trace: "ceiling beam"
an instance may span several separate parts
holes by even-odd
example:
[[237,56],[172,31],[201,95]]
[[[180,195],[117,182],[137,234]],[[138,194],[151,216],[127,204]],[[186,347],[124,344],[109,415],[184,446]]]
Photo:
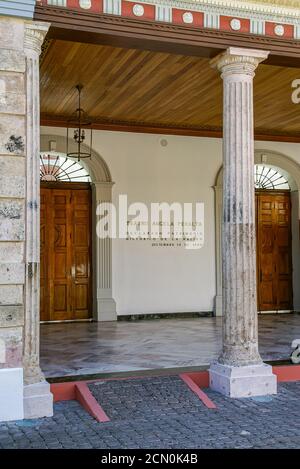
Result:
[[[126,132],[143,133],[167,135],[202,137],[215,138],[222,138],[222,129],[210,128],[190,128],[149,125],[135,123],[113,122],[115,123],[107,122],[97,122],[92,124],[92,128],[95,130],[100,130]],[[300,133],[291,134],[289,133],[284,134],[282,133],[259,131],[255,131],[255,140],[260,141],[270,141],[294,143],[300,143]],[[41,126],[58,127],[67,127],[68,121],[65,119],[58,117],[45,116],[41,115]]]

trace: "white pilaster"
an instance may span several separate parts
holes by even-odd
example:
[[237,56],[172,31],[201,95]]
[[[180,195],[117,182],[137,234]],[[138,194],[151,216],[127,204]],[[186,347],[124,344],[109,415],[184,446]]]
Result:
[[[96,293],[96,303],[94,308],[95,312],[94,320],[99,321],[114,321],[117,319],[116,304],[112,296],[112,240],[109,238],[101,239],[95,234],[95,243],[94,241],[95,251],[94,268],[96,272],[95,278],[97,283],[95,287]],[[93,185],[95,204],[95,209],[100,204],[104,202],[111,202],[112,198],[112,189],[113,183],[109,182],[94,182]],[[98,221],[98,216],[95,214],[95,225]],[[96,234],[96,228],[92,230]]]
[[[53,400],[52,395],[39,366],[39,338],[40,334],[39,327],[40,318],[39,311],[39,300],[40,278],[39,274],[40,220],[40,164],[39,160],[40,128],[39,116],[40,112],[39,91],[39,57],[43,41],[49,27],[49,23],[25,22],[24,50],[26,59],[26,230],[26,243],[25,254],[26,270],[25,293],[24,360],[24,414],[25,418],[48,416],[53,414]],[[38,382],[38,394],[36,392]],[[33,414],[32,408],[36,409]]]
[[256,293],[256,254],[254,180],[253,82],[255,71],[260,62],[267,58],[268,52],[249,49],[229,48],[226,52],[212,60],[212,65],[222,72],[223,84],[223,165],[224,169],[223,182],[222,258],[223,300],[223,349],[217,363],[210,367],[210,384],[212,388],[232,397],[243,397],[276,393],[276,378],[269,367],[263,363],[258,351],[258,339]]

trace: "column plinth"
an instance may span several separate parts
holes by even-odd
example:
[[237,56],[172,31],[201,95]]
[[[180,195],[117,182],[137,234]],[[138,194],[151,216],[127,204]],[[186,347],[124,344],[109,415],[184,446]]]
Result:
[[210,367],[210,384],[212,388],[232,397],[243,397],[257,395],[271,394],[276,392],[276,378],[272,373],[271,367],[263,363],[258,350],[258,341],[256,271],[256,241],[255,218],[253,103],[253,80],[258,64],[267,58],[268,52],[256,50],[229,48],[226,52],[215,58],[211,64],[221,72],[224,93],[223,104],[223,208],[222,231],[222,272],[223,286],[222,290],[223,328],[223,349],[218,361]]

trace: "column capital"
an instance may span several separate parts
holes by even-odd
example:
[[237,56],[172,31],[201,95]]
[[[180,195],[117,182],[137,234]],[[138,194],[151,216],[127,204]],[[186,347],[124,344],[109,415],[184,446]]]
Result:
[[50,23],[42,22],[27,21],[25,23],[24,46],[25,51],[32,51],[39,55],[40,55],[43,42],[46,35],[50,26]]
[[213,58],[210,63],[213,68],[217,68],[222,74],[222,78],[234,75],[243,75],[253,77],[256,69],[259,64],[268,58],[269,52],[255,49],[248,49],[232,47],[229,47],[226,51]]

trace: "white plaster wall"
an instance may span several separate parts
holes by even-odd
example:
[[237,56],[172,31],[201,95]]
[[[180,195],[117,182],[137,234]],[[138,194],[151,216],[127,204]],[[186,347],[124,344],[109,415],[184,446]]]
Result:
[[[199,250],[192,250],[152,247],[149,241],[137,241],[115,240],[113,244],[113,296],[116,301],[118,314],[128,314],[158,312],[187,312],[212,311],[215,292],[215,251],[214,184],[216,175],[221,163],[221,141],[217,139],[203,139],[186,137],[99,131],[95,131],[93,137],[93,147],[105,160],[108,165],[115,183],[113,190],[113,202],[117,202],[119,194],[128,194],[128,203],[139,201],[147,203],[154,202],[205,202],[205,238],[204,247]],[[62,129],[42,128],[44,134],[63,134]],[[165,148],[160,145],[161,138],[166,138],[169,143]]]
[[[113,244],[113,296],[116,301],[118,314],[189,312],[213,311],[216,291],[215,255],[215,231],[214,186],[217,174],[222,164],[222,140],[220,139],[142,134],[101,131],[94,131],[93,147],[104,159],[108,165],[115,183],[113,190],[113,202],[117,202],[119,194],[127,194],[129,203],[139,201],[147,203],[154,202],[205,202],[205,240],[203,249],[191,251],[171,248],[152,248],[149,242],[137,241],[115,240]],[[300,144],[269,142],[256,142],[255,148],[277,151],[285,154],[300,164]],[[44,127],[40,133],[64,135],[64,129]],[[295,307],[300,308],[300,295],[294,291]],[[162,138],[167,139],[168,144],[165,148],[159,144]]]

